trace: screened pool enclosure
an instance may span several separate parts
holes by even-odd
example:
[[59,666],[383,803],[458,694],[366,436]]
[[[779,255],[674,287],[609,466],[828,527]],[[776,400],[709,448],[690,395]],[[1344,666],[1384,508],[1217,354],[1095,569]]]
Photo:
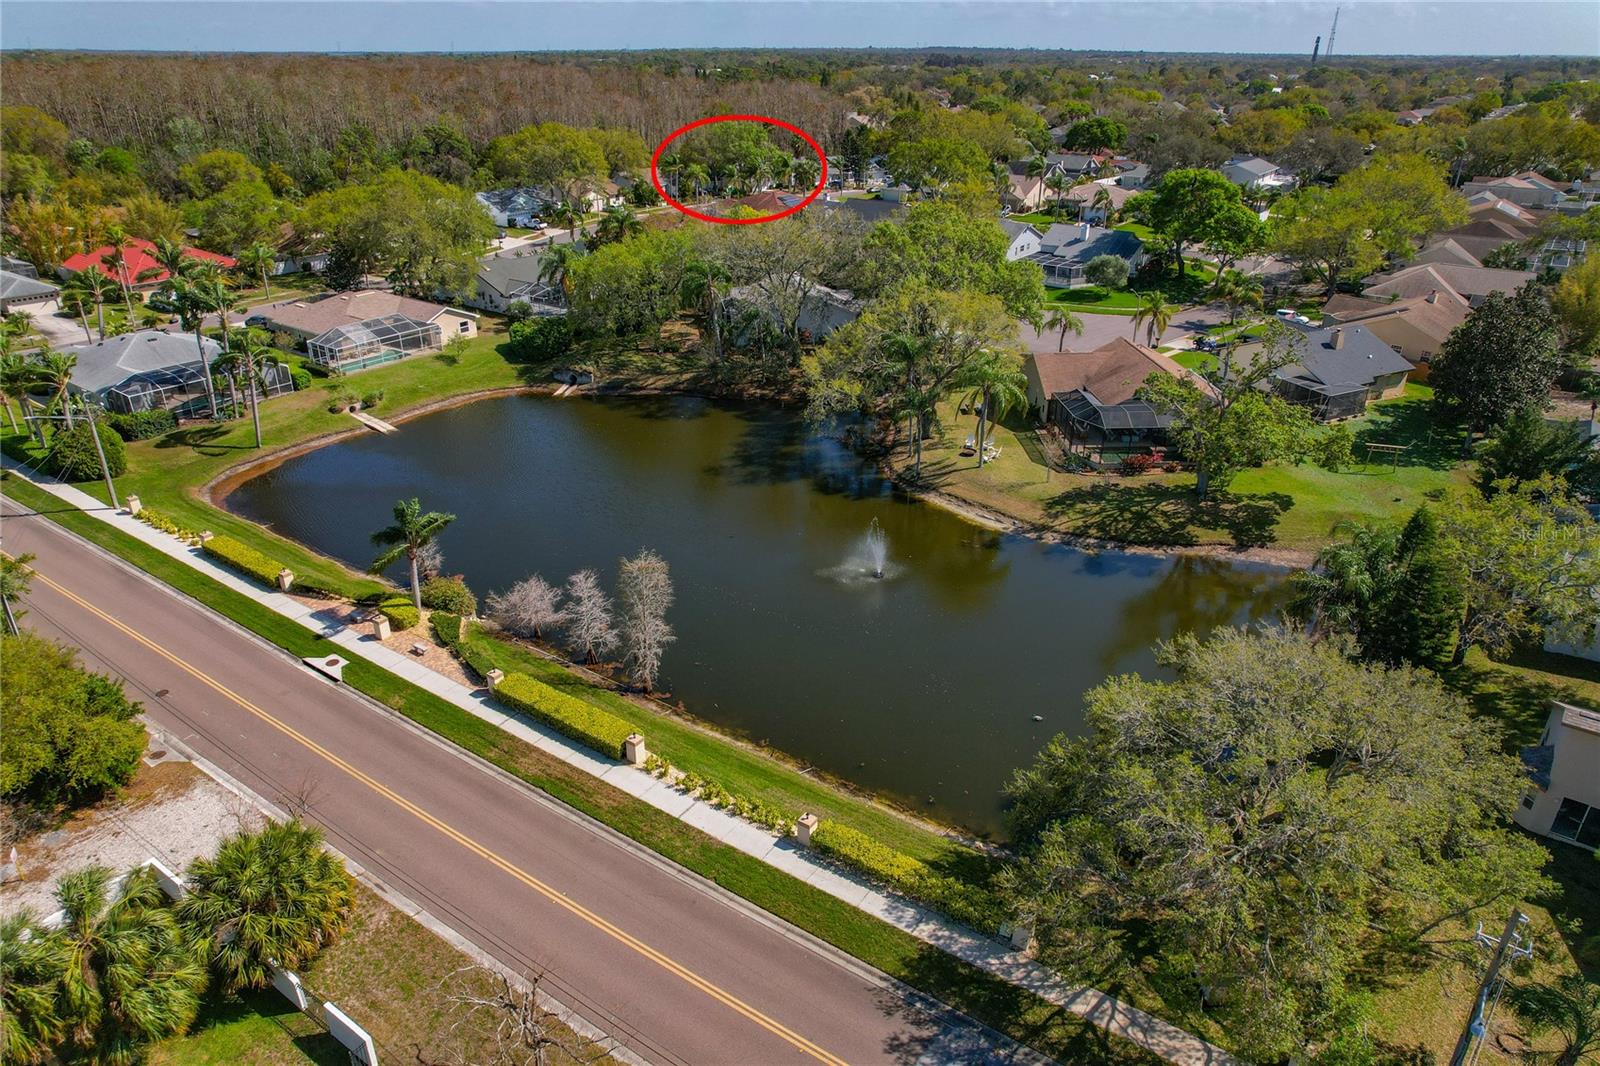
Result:
[[335,372],[348,373],[400,360],[413,353],[436,350],[443,345],[442,328],[437,323],[424,322],[398,314],[392,314],[332,328],[307,342],[308,353],[315,362]]

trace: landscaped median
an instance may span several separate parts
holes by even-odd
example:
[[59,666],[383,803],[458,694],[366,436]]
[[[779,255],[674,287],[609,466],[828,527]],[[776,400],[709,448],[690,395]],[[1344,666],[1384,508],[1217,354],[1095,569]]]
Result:
[[[1058,1059],[1078,1063],[1151,1063],[1159,1059],[1033,993],[926,943],[635,798],[432,693],[378,667],[358,653],[340,649],[350,660],[342,675],[346,683],[468,751],[747,900],[894,977]],[[78,535],[125,560],[299,658],[326,655],[331,645],[325,638],[178,560],[18,478],[7,478],[4,493]]]

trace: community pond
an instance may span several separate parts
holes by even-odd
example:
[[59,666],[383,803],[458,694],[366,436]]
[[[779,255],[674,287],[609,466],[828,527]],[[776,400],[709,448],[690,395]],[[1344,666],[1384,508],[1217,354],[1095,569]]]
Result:
[[425,507],[459,516],[441,537],[446,573],[462,573],[480,597],[536,572],[556,583],[577,569],[594,568],[610,586],[621,557],[651,547],[669,561],[676,589],[662,686],[695,715],[932,816],[995,837],[1003,836],[1003,784],[1057,733],[1084,730],[1082,694],[1112,674],[1156,671],[1151,645],[1176,633],[1274,619],[1284,603],[1284,572],[1215,558],[1085,550],[982,529],[942,509],[908,499],[841,441],[838,427],[817,427],[791,411],[680,396],[565,398],[512,394],[407,420],[396,434],[353,436],[299,455],[240,484],[226,500],[233,511],[360,568],[374,556],[369,533],[388,524],[396,500],[417,496]]

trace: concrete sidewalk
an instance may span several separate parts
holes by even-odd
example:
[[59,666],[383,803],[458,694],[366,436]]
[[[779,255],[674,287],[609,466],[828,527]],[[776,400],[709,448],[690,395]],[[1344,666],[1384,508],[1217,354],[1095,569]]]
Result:
[[382,668],[729,845],[1016,986],[1021,987],[1179,1066],[1212,1066],[1237,1062],[1226,1052],[1154,1016],[1092,988],[1076,987],[1009,945],[974,932],[934,912],[878,888],[863,879],[829,865],[788,837],[779,837],[736,816],[692,798],[634,766],[607,759],[532,720],[501,708],[484,689],[471,689],[390,649],[341,620],[277,591],[264,589],[208,556],[73,487],[31,472],[6,456],[0,465],[55,496]]

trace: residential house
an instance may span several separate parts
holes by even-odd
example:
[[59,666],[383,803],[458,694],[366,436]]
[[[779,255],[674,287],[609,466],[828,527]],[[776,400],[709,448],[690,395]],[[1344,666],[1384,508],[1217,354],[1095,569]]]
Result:
[[1041,237],[1039,251],[1028,257],[1044,271],[1044,282],[1047,287],[1070,288],[1089,284],[1084,272],[1089,262],[1100,255],[1114,255],[1128,263],[1130,272],[1138,269],[1147,257],[1141,240],[1131,232],[1100,227],[1087,223],[1051,225]]
[[303,234],[296,230],[292,223],[285,223],[281,226],[271,275],[275,276],[301,272],[322,272],[326,267],[329,255],[325,246],[327,242],[318,235]]
[[0,269],[15,274],[29,278],[39,278],[39,273],[34,264],[24,259],[0,254]]
[[476,192],[475,197],[498,227],[532,228],[538,225],[542,212],[552,206],[552,202],[544,197],[539,190],[529,187],[510,187]]
[[1412,380],[1426,380],[1431,360],[1440,350],[1449,336],[1470,314],[1470,303],[1452,290],[1432,290],[1425,295],[1390,301],[1343,295],[1333,297],[1323,309],[1323,325],[1361,325],[1412,365]]
[[882,199],[897,203],[904,203],[909,199],[913,192],[910,186],[902,182],[891,186],[886,186],[880,190],[879,194]]
[[1578,845],[1592,851],[1600,850],[1600,712],[1553,700],[1538,744],[1523,748],[1521,755],[1532,785],[1513,814],[1513,821],[1529,831]]
[[565,297],[561,289],[550,285],[539,279],[544,257],[542,248],[527,250],[519,248],[512,251],[490,256],[480,260],[472,295],[462,302],[474,309],[504,313],[514,302],[525,302],[536,315],[564,314],[566,310]]
[[1118,163],[1127,162],[1132,164],[1118,173],[1115,178],[1116,184],[1120,187],[1134,191],[1142,190],[1151,181],[1151,173],[1150,168],[1146,163],[1119,160]]
[[1293,173],[1266,159],[1256,156],[1236,156],[1222,165],[1221,172],[1233,183],[1245,189],[1262,191],[1279,190],[1287,191],[1295,186],[1297,180]]
[[[848,291],[835,289],[816,283],[807,285],[796,322],[803,343],[818,343],[836,330],[858,319],[864,305]],[[746,311],[754,311],[759,306],[751,286],[742,286],[729,291],[727,309],[733,321],[738,322]]]
[[1090,153],[1078,152],[1053,153],[1045,155],[1046,175],[1063,174],[1072,179],[1097,177],[1101,166],[1111,161],[1112,154],[1104,149]]
[[[93,270],[134,291],[146,293],[157,288],[170,277],[155,259],[153,242],[135,237],[122,250],[122,263],[114,267],[105,261],[113,255],[114,249],[108,245],[71,256],[60,265],[59,272],[64,279],[86,269]],[[229,271],[237,266],[235,258],[191,247],[184,247],[185,258],[212,263]]]
[[1002,218],[1000,225],[1009,240],[1005,259],[1012,261],[1029,257],[1039,251],[1042,234],[1032,225]]
[[1525,171],[1519,174],[1502,177],[1477,177],[1463,184],[1462,192],[1469,197],[1486,192],[1524,207],[1547,208],[1552,207],[1563,198],[1565,191],[1561,185],[1533,171]]
[[478,314],[378,290],[356,292],[332,293],[263,308],[246,318],[246,324],[288,334],[297,339],[314,360],[334,371],[351,372],[397,360],[415,352],[436,350],[455,337],[475,337],[478,327]]
[[1488,192],[1481,192],[1467,198],[1469,218],[1475,220],[1484,217],[1503,217],[1531,232],[1540,223],[1540,216],[1533,211]]
[[[895,220],[904,215],[907,210],[905,203],[876,197],[865,197],[828,193],[813,201],[808,210],[815,208],[823,210],[844,212],[869,226],[879,222]],[[784,206],[791,206],[804,200],[804,194],[784,193],[779,195]]]
[[1366,279],[1362,295],[1374,298],[1407,298],[1426,295],[1430,292],[1448,290],[1466,299],[1476,308],[1490,292],[1512,293],[1534,277],[1531,271],[1501,269],[1441,263],[1422,263],[1390,272],[1377,274]]
[[1172,416],[1135,397],[1137,390],[1155,373],[1192,381],[1210,395],[1216,391],[1205,379],[1151,348],[1119,337],[1089,352],[1040,351],[1029,354],[1024,365],[1030,410],[1041,422],[1058,430],[1073,450],[1135,451],[1166,444]]
[[[1079,185],[1070,190],[1066,196],[1067,202],[1073,206],[1080,221],[1103,225],[1109,221],[1111,216],[1121,211],[1126,204],[1135,194],[1133,190],[1122,188],[1108,179]],[[1109,207],[1100,206],[1096,203],[1102,190],[1110,200]]]
[[1436,109],[1431,107],[1422,107],[1399,112],[1396,117],[1397,123],[1402,126],[1412,127],[1420,124],[1433,114]]
[[1051,195],[1043,175],[1030,176],[1014,174],[1009,174],[1007,188],[1003,198],[1007,207],[1019,212],[1035,212],[1041,210]]
[[[1363,325],[1300,326],[1293,320],[1287,320],[1294,331],[1291,352],[1295,361],[1272,372],[1270,387],[1286,400],[1308,407],[1320,422],[1361,415],[1369,401],[1401,395],[1413,365]],[[1249,345],[1240,348],[1235,357],[1247,361],[1258,347]]]
[[26,305],[44,305],[53,303],[59,297],[59,288],[45,281],[6,270],[0,270],[0,314],[7,314],[18,307]]
[[[142,330],[60,349],[76,358],[68,391],[90,397],[109,410],[123,413],[169,407],[182,416],[199,416],[206,401],[205,374],[201,367],[202,352],[207,367],[222,353],[219,345],[208,337],[198,344],[193,333]],[[275,362],[260,367],[266,397],[294,391],[289,367]]]
[[1459,239],[1450,237],[1439,237],[1426,244],[1412,259],[1410,265],[1439,264],[1478,267],[1484,266],[1480,258],[1468,250]]

